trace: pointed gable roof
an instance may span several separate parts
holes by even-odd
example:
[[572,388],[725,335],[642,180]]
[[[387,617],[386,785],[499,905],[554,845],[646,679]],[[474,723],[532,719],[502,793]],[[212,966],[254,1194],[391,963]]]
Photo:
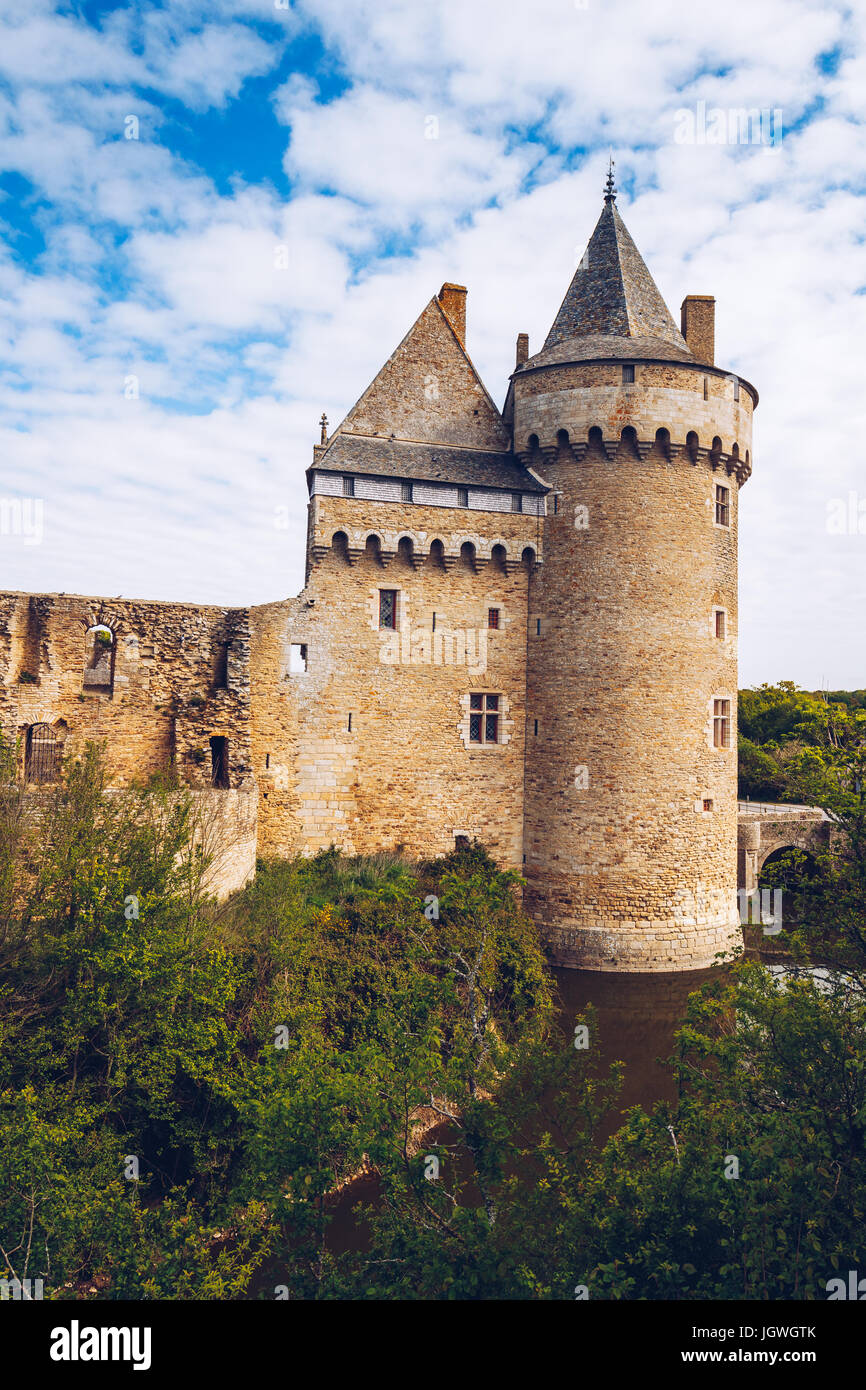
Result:
[[446,445],[497,452],[510,449],[510,436],[499,412],[483,384],[439,298],[434,296],[378,374],[332,435],[331,441],[359,436]]
[[564,356],[581,359],[606,356],[647,356],[688,359],[692,356],[618,211],[612,195],[608,196],[582,261],[576,271],[540,354],[532,361],[562,360]]

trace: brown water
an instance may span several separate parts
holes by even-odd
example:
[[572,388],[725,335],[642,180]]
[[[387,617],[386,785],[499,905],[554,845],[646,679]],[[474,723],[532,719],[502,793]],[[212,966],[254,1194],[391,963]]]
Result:
[[676,1087],[672,1072],[662,1062],[673,1050],[675,1032],[684,1018],[689,994],[719,973],[715,970],[658,974],[623,974],[562,969],[553,969],[563,1030],[572,1033],[575,1019],[591,1002],[595,1009],[599,1052],[602,1072],[614,1061],[625,1062],[624,1082],[616,1109],[605,1132],[613,1132],[619,1125],[621,1112],[639,1103],[649,1110],[656,1101],[676,1099]]
[[[622,1112],[637,1103],[648,1109],[658,1100],[675,1100],[676,1088],[672,1073],[663,1063],[673,1050],[674,1034],[685,1015],[688,995],[719,972],[711,970],[648,975],[618,974],[555,968],[552,972],[558,1004],[559,1021],[565,1035],[572,1035],[575,1018],[591,1003],[595,1009],[597,1033],[592,1041],[598,1046],[600,1075],[615,1061],[625,1062],[624,1084],[616,1106],[600,1129],[599,1138],[604,1139],[620,1126]],[[358,1203],[376,1203],[379,1187],[375,1174],[354,1181],[336,1200],[326,1242],[333,1253],[367,1247],[367,1233],[353,1209]]]

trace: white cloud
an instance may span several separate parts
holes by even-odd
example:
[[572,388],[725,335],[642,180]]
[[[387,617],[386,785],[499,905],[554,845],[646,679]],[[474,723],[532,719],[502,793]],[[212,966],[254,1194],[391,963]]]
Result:
[[[723,9],[660,3],[541,0],[535,6],[454,0],[410,8],[401,0],[302,0],[283,13],[255,0],[212,0],[205,17],[194,0],[117,9],[96,30],[45,3],[24,7],[0,2],[0,71],[11,85],[0,97],[0,161],[34,186],[26,207],[47,247],[32,267],[0,255],[0,496],[16,491],[45,498],[46,538],[40,547],[0,538],[1,581],[14,587],[243,603],[287,595],[302,582],[305,478],[322,408],[334,424],[352,404],[445,278],[469,284],[469,351],[501,404],[519,330],[539,349],[599,212],[607,143],[615,144],[623,214],[675,316],[686,292],[717,295],[717,358],[759,386],[753,476],[742,494],[740,639],[743,677],[866,686],[863,612],[866,536],[833,537],[826,529],[827,501],[853,489],[866,498],[859,353],[864,331],[862,230],[866,166],[862,105],[866,15],[807,0],[735,0]],[[181,100],[191,113],[229,105],[249,76],[273,73],[272,103],[243,115],[284,122],[290,200],[265,185],[221,195],[204,165],[190,165],[171,148],[162,97]],[[675,111],[701,101],[726,107],[782,107],[784,135],[779,150],[675,143]],[[284,44],[304,29],[321,34],[328,54],[321,74],[275,77]],[[844,51],[835,76],[822,71],[817,57],[839,43]],[[139,141],[123,140],[123,118],[132,112],[142,123]],[[124,399],[124,378],[139,376],[139,400]],[[273,525],[277,505],[290,507],[290,530]],[[321,99],[333,75],[346,82],[337,98]],[[425,117],[439,118],[438,140],[425,139]],[[15,215],[7,197],[0,221]]]

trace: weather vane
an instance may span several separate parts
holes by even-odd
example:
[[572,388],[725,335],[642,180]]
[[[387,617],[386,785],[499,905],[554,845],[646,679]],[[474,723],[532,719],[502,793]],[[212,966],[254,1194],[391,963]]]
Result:
[[609,167],[605,189],[605,202],[615,202],[616,196],[616,190],[614,176],[615,163],[611,154],[609,157]]

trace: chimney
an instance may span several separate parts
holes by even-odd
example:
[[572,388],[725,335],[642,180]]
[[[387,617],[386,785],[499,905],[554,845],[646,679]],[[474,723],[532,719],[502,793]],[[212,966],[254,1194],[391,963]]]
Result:
[[714,365],[714,296],[690,295],[683,300],[681,308],[681,331],[689,349],[700,362],[709,365]]
[[447,282],[439,290],[438,299],[461,344],[465,348],[466,324],[466,303],[467,291],[466,287]]
[[520,333],[517,338],[516,349],[516,369],[528,360],[529,352],[529,338],[527,333]]

